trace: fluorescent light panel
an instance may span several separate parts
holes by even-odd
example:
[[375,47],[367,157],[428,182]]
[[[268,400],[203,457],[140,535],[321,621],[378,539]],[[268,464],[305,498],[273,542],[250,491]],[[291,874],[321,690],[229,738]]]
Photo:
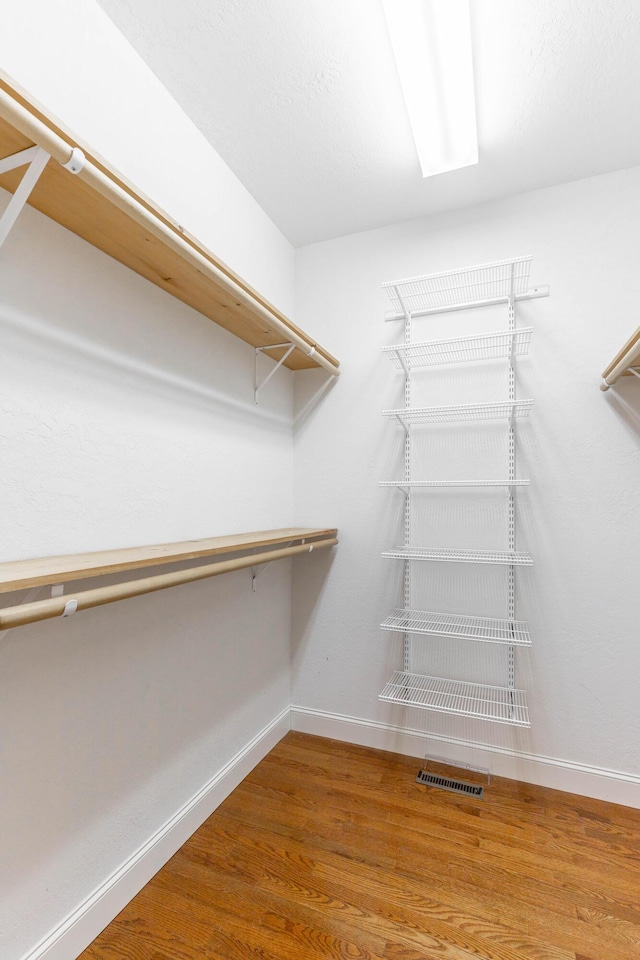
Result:
[[478,151],[469,6],[468,0],[382,0],[389,33],[423,175],[426,177],[478,163]]

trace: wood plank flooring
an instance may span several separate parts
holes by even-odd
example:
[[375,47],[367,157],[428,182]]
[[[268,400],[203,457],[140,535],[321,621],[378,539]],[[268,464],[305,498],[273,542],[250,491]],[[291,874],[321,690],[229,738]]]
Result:
[[493,779],[483,799],[467,798],[415,783],[419,760],[290,732],[81,956],[81,960],[390,960],[632,960],[640,958],[640,811],[503,779]]

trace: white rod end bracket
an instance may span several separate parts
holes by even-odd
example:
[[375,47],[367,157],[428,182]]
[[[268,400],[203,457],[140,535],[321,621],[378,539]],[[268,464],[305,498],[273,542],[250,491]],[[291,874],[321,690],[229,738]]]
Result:
[[63,611],[61,615],[63,617],[67,617],[73,614],[77,611],[78,607],[78,603],[76,599],[69,599],[66,603]]
[[60,165],[65,169],[75,175],[81,172],[85,165],[86,161],[85,155],[81,149],[77,147],[73,147],[69,160]]

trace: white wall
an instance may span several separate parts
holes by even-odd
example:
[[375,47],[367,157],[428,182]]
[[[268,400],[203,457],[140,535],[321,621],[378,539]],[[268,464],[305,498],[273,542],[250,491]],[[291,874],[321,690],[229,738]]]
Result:
[[94,0],[14,0],[3,5],[3,26],[0,35],[0,62],[2,70],[76,134],[257,290],[290,317],[293,312],[293,249],[288,242]]
[[[295,459],[295,514],[312,522],[330,516],[340,529],[340,545],[321,599],[306,594],[308,571],[299,568],[294,577],[294,695],[302,728],[419,753],[430,752],[489,766],[496,772],[640,804],[637,692],[640,658],[637,640],[637,538],[639,511],[640,386],[633,380],[604,395],[598,388],[600,372],[635,328],[639,294],[640,167],[430,219],[415,221],[300,249],[297,258],[297,299],[300,323],[321,331],[344,364],[340,383],[296,428]],[[401,637],[377,629],[389,610],[401,604],[401,562],[381,559],[381,551],[402,541],[402,493],[378,488],[378,481],[402,476],[402,430],[380,416],[381,409],[402,406],[401,377],[379,348],[403,339],[401,325],[382,322],[386,306],[380,287],[383,281],[533,253],[532,284],[551,284],[551,297],[521,304],[518,324],[535,326],[530,355],[519,363],[519,396],[535,398],[531,421],[520,429],[519,474],[533,481],[520,497],[518,547],[532,553],[535,566],[518,574],[519,611],[531,624],[534,648],[517,652],[517,684],[529,690],[530,731],[385,705],[376,699],[391,672],[402,667]],[[427,546],[506,547],[504,493],[438,494],[419,498],[418,517]],[[422,432],[426,449],[421,478],[499,477],[505,468],[504,427],[457,427]],[[423,609],[505,616],[504,570],[426,563],[420,569]],[[504,684],[506,680],[504,650],[483,645],[416,639],[416,671]],[[420,374],[417,405],[505,398],[504,365],[492,363]],[[505,308],[488,308],[473,315],[453,314],[417,326],[413,337],[430,338],[505,327]],[[299,380],[297,406],[303,407],[312,384]],[[410,729],[430,737],[406,737]]]
[[[3,348],[0,408],[2,446],[0,559],[7,560],[287,526],[292,516],[292,374],[283,370],[269,384],[257,409],[253,402],[253,349],[31,209],[25,210],[0,253],[0,330]],[[8,958],[41,955],[30,952],[274,720],[290,703],[290,565],[286,562],[265,569],[254,595],[248,571],[9,632],[0,638],[1,803],[0,954]],[[293,250],[94,4],[84,0],[49,2],[12,4],[3,11],[0,60],[10,74],[282,309],[292,314]],[[22,596],[6,595],[3,603],[19,602]],[[9,198],[0,190],[0,211]]]

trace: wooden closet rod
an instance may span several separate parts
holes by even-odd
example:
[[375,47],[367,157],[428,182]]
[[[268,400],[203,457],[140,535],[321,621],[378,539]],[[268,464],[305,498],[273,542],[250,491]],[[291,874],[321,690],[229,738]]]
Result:
[[[277,314],[266,307],[212,261],[202,254],[174,229],[157,216],[100,169],[87,157],[82,168],[76,175],[98,193],[161,241],[175,253],[229,292],[259,320],[263,321],[283,339],[289,342],[333,376],[338,377],[340,372],[338,366],[325,356],[321,348],[298,333],[296,329],[283,322]],[[64,166],[71,158],[73,149],[66,141],[0,87],[0,116],[26,137],[45,150],[54,159]]]
[[330,538],[238,558],[153,576],[32,602],[6,608],[0,611],[0,631],[47,619],[68,615],[73,612],[153,592],[186,583],[204,579],[246,568],[336,545],[338,538]]

